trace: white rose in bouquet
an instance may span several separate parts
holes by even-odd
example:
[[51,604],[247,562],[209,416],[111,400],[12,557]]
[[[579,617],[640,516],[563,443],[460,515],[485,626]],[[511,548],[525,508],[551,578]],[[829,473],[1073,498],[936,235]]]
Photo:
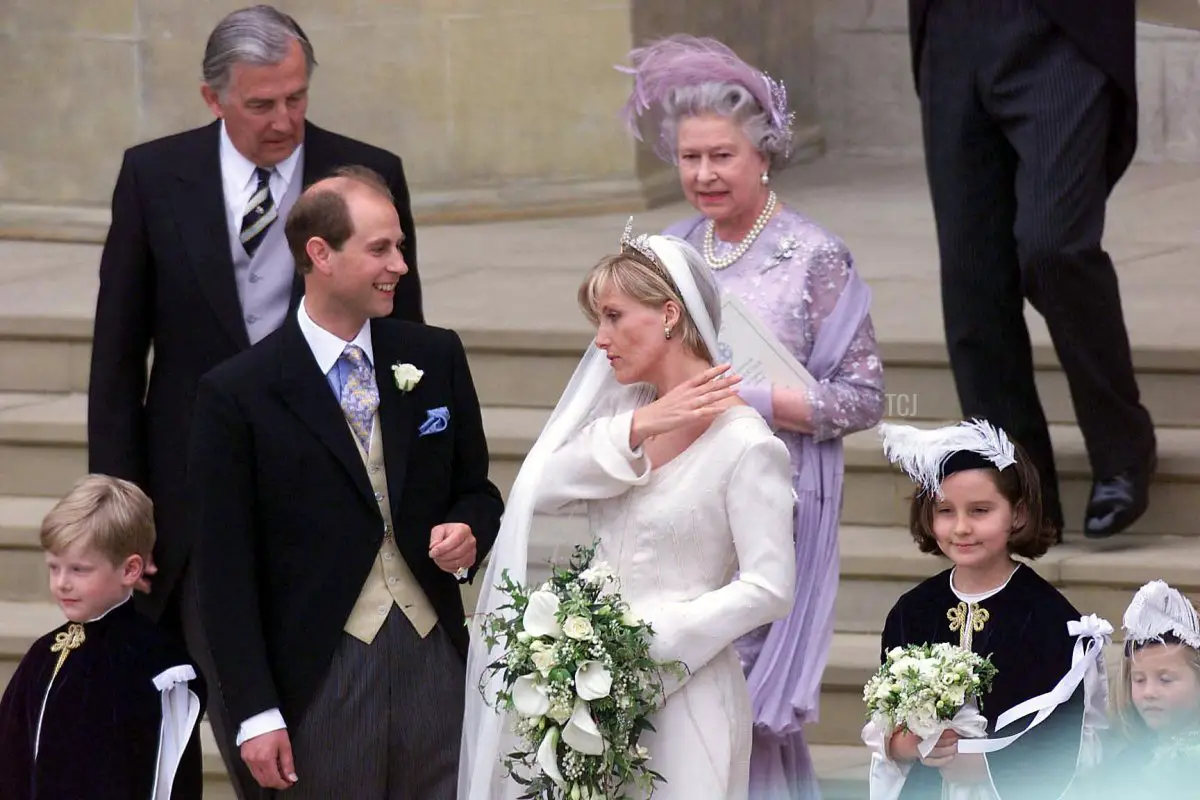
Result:
[[562,628],[563,633],[569,638],[577,640],[585,640],[591,638],[593,634],[593,627],[590,621],[580,616],[570,616],[564,622]]
[[556,657],[553,645],[548,645],[542,642],[535,642],[531,648],[531,661],[543,678],[548,678],[552,669],[556,666]]

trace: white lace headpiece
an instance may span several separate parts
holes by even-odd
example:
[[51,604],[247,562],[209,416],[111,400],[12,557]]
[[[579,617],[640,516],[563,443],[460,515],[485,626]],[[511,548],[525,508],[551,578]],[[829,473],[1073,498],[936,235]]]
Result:
[[881,424],[879,428],[885,455],[891,462],[900,466],[923,491],[941,497],[941,482],[950,474],[961,469],[988,467],[1004,470],[1016,463],[1015,447],[1004,431],[983,420],[974,419],[938,429],[926,430],[904,425]]
[[1191,603],[1178,591],[1161,580],[1155,580],[1143,586],[1137,593],[1124,614],[1123,626],[1126,642],[1138,645],[1153,641],[1163,642],[1168,635],[1194,649],[1200,650],[1200,619]]

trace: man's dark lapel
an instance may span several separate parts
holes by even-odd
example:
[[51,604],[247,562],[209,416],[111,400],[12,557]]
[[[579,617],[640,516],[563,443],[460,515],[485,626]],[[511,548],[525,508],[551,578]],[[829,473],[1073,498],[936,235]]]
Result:
[[375,374],[380,397],[379,417],[387,472],[389,493],[393,501],[393,514],[398,513],[397,505],[402,495],[406,474],[410,444],[419,423],[412,394],[401,392],[394,381],[392,365],[414,361],[411,350],[389,325],[375,319],[371,324]]
[[[394,325],[385,320],[373,320],[372,325],[372,345],[375,357],[375,373],[380,396],[379,419],[382,437],[389,495],[393,519],[399,519],[411,447],[421,420],[413,392],[400,392],[393,377],[392,366],[399,363],[413,363],[418,369],[422,368],[411,342],[398,334]],[[428,558],[429,536],[419,540],[397,535],[397,543],[409,564],[416,564]]]
[[374,510],[377,506],[361,455],[353,439],[353,434],[325,376],[321,372],[294,314],[289,314],[281,332],[281,354],[280,377],[277,388],[282,399],[294,413],[329,450],[342,465],[361,496]]
[[195,272],[205,297],[223,326],[240,350],[250,346],[238,298],[228,232],[222,181],[219,138],[220,122],[216,122],[194,131],[187,141],[192,151],[174,163],[175,177],[169,191],[174,217],[178,225],[185,257]]

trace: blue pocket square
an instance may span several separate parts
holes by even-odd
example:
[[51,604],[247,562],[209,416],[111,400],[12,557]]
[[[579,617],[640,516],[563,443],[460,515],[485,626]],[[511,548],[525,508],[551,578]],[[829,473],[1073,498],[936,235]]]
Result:
[[426,411],[427,416],[425,420],[421,425],[419,429],[419,436],[424,436],[443,432],[448,426],[450,415],[449,409],[444,406],[433,408]]

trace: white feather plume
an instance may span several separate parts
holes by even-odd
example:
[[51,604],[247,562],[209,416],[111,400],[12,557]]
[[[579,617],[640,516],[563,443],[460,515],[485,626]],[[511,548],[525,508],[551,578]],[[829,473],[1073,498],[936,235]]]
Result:
[[939,497],[943,466],[947,459],[956,452],[972,451],[991,462],[997,469],[1002,470],[1016,463],[1015,447],[1003,431],[982,420],[968,420],[952,426],[928,430],[905,425],[883,424],[879,426],[885,456],[909,475],[912,480],[929,493]]
[[1165,635],[1170,634],[1194,649],[1200,650],[1200,621],[1194,608],[1182,594],[1161,580],[1155,580],[1143,586],[1136,594],[1125,613],[1123,623],[1126,640],[1139,644],[1151,641],[1161,641]]

